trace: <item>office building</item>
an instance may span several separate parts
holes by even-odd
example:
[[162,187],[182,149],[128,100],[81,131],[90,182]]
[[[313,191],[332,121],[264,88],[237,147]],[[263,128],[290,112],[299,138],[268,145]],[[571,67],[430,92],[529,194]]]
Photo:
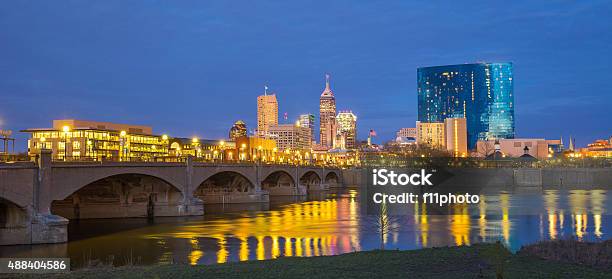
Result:
[[151,127],[147,126],[76,120],[53,120],[53,128],[32,128],[21,131],[31,133],[31,137],[28,141],[28,154],[33,155],[38,154],[42,148],[51,150],[55,159],[66,159],[75,158],[95,160],[111,159],[126,160],[145,160],[168,155],[168,137],[164,135],[154,135]]
[[445,142],[446,150],[448,151],[455,157],[464,157],[468,156],[467,141],[467,127],[465,118],[446,118],[444,121],[445,128],[446,144]]
[[268,138],[274,140],[279,150],[283,151],[288,149],[295,150],[308,150],[312,147],[311,134],[310,129],[299,125],[287,124],[281,124],[277,125],[273,125],[269,127],[269,134]]
[[236,138],[240,137],[244,137],[248,135],[248,133],[246,123],[241,120],[237,120],[230,129],[229,134],[229,139],[233,141],[235,141]]
[[275,94],[268,94],[266,86],[266,92],[264,92],[264,95],[258,96],[257,101],[257,135],[261,137],[266,137],[268,133],[269,126],[278,124],[278,104],[277,99]]
[[446,149],[445,123],[439,123],[437,122],[431,123],[416,121],[417,139],[417,144],[424,145],[428,145],[434,148],[441,149]]
[[311,142],[314,143],[315,141],[315,116],[312,114],[301,114],[298,119],[298,124],[302,127],[308,128],[310,130],[311,138]]
[[478,140],[501,139],[511,139],[515,137],[514,120],[513,68],[512,63],[477,63],[473,64],[466,64],[417,68],[418,98],[418,120],[422,122],[442,122],[447,118],[457,118],[466,117],[468,148],[474,149]]
[[356,127],[357,117],[350,111],[340,111],[336,117],[337,129],[337,134],[339,134],[343,137],[344,143],[344,149],[356,149],[356,132],[357,134]]
[[336,103],[334,94],[330,87],[330,75],[326,73],[326,83],[325,88],[320,97],[320,139],[320,143],[322,146],[331,147],[333,146],[333,140],[336,135],[336,123],[335,119],[336,115]]

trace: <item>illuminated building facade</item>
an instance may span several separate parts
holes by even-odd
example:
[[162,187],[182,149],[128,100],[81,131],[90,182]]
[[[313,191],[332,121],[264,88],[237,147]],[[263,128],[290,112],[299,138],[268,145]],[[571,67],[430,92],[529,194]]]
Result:
[[320,145],[328,147],[332,147],[334,138],[336,135],[336,123],[335,119],[336,115],[336,101],[333,92],[330,87],[330,75],[326,73],[326,83],[325,88],[320,97],[320,111],[319,109],[320,117]]
[[340,111],[336,117],[337,129],[337,134],[342,135],[344,142],[344,149],[356,149],[356,134],[357,133],[356,128],[357,117],[350,111]]
[[257,101],[257,135],[263,137],[267,136],[269,126],[278,124],[278,104],[277,99],[275,94],[268,95],[265,91],[264,95],[258,96]]
[[417,138],[417,144],[424,144],[428,145],[432,147],[441,149],[446,148],[445,123],[437,123],[439,122],[429,123],[417,121],[416,124],[416,128],[418,133]]
[[580,149],[580,154],[586,157],[593,157],[612,158],[612,136],[608,140],[600,139],[592,143],[588,144],[586,148]]
[[310,130],[311,138],[311,142],[315,143],[315,116],[312,114],[301,114],[298,119],[298,124],[302,127],[308,128]]
[[396,137],[401,138],[405,138],[416,139],[418,134],[417,129],[415,128],[402,128],[396,133]]
[[276,141],[277,148],[282,151],[287,149],[300,150],[310,150],[312,143],[311,138],[312,138],[310,129],[299,125],[287,124],[281,124],[277,125],[273,125],[269,127],[269,134],[268,138],[272,139]]
[[231,151],[236,148],[234,141],[216,140],[192,138],[171,138],[169,141],[169,156],[193,156],[197,158],[201,158],[207,160],[234,160],[234,155]]
[[467,125],[468,148],[475,149],[477,140],[497,139],[511,139],[515,137],[514,118],[513,69],[512,63],[477,63],[473,64],[466,64],[417,68],[418,98],[418,120],[422,122],[443,122],[445,118],[458,117],[465,117]]
[[34,128],[21,131],[31,133],[31,137],[28,141],[28,154],[33,155],[38,154],[42,148],[51,150],[54,158],[59,159],[78,158],[96,160],[110,159],[127,160],[145,160],[156,157],[166,156],[168,152],[168,136],[152,135],[152,128],[148,126],[133,125],[77,120],[53,120],[53,128]]
[[230,129],[229,134],[229,139],[233,141],[237,138],[240,137],[244,137],[248,135],[248,131],[247,128],[246,123],[241,120],[237,120]]
[[446,142],[446,149],[455,157],[465,157],[468,155],[467,142],[467,126],[465,118],[446,118],[444,121],[445,128]]
[[556,147],[561,144],[561,140],[550,140],[534,138],[534,139],[521,138],[517,139],[499,139],[497,145],[495,140],[489,140],[487,141],[481,140],[477,142],[477,152],[479,157],[486,157],[495,151],[496,146],[503,156],[512,157],[520,157],[525,154],[525,147],[527,147],[530,155],[538,159],[545,159],[554,155]]
[[279,150],[276,145],[276,141],[269,139],[257,137],[241,137],[236,139],[235,148],[231,155],[235,160],[242,161],[246,161],[250,160],[254,161],[258,160],[265,161],[276,161],[276,154]]

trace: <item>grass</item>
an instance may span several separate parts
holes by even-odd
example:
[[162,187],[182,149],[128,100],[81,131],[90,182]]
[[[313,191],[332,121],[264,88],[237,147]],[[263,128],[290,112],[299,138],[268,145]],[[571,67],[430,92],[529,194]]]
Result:
[[500,244],[477,244],[472,246],[433,248],[409,251],[371,251],[350,253],[337,256],[326,256],[306,258],[289,257],[263,261],[253,261],[204,266],[170,265],[107,267],[79,270],[64,274],[27,275],[23,278],[193,278],[366,278],[518,278],[522,279],[533,278],[612,278],[612,273],[605,270],[563,262],[543,259],[528,253],[512,254]]

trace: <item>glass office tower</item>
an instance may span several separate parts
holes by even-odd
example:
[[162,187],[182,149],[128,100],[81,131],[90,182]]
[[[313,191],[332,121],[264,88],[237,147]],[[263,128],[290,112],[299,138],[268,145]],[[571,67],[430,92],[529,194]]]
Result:
[[514,138],[514,104],[512,63],[477,63],[475,64],[467,64],[429,67],[418,68],[417,73],[418,97],[418,120],[422,122],[442,122],[449,117],[466,117],[467,126],[468,148],[474,149],[478,140],[501,138]]

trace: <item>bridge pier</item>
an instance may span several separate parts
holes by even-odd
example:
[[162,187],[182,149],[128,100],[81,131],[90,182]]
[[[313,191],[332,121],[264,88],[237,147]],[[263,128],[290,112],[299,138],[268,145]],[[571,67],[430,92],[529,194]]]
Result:
[[57,215],[52,214],[50,210],[51,206],[52,170],[51,172],[52,162],[52,155],[51,150],[43,149],[40,153],[38,161],[38,180],[35,184],[35,191],[34,196],[36,200],[34,210],[31,214],[31,244],[54,243],[61,243],[67,241],[67,231],[68,219]]

